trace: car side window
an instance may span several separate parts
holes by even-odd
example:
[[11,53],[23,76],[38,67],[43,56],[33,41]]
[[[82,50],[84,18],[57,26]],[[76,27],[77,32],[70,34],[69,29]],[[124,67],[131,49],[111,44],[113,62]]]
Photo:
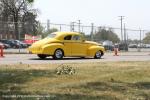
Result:
[[74,35],[72,39],[73,40],[81,40],[81,37],[78,35]]
[[71,40],[72,36],[70,35],[66,36],[65,35],[64,40]]

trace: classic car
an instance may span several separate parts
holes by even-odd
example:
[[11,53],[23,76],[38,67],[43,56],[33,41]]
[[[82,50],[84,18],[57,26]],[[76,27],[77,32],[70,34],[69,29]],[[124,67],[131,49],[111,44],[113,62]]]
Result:
[[86,41],[83,36],[82,34],[75,32],[56,32],[49,34],[47,37],[34,43],[28,48],[29,52],[33,54],[37,54],[38,57],[42,59],[44,59],[49,56],[51,56],[55,59],[62,59],[64,57],[83,57],[81,58],[88,57],[93,57],[97,59],[100,59],[104,54],[105,49],[104,48],[101,44],[94,42],[90,41]]

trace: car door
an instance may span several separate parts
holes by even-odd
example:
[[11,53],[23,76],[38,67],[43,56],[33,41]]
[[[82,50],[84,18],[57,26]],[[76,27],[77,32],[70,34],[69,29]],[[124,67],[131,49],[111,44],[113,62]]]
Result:
[[72,48],[72,39],[71,41],[72,35],[66,35],[64,38],[64,42],[63,40],[64,44],[64,48],[65,56],[71,56],[72,52],[71,54]]
[[72,38],[72,56],[86,56],[87,52],[87,46],[84,42],[81,36],[79,35],[73,35]]

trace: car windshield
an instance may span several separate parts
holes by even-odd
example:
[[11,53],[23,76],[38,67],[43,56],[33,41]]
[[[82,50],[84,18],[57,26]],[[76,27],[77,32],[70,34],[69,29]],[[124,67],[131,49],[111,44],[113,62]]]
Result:
[[56,35],[56,33],[52,33],[50,34],[45,38],[54,38]]

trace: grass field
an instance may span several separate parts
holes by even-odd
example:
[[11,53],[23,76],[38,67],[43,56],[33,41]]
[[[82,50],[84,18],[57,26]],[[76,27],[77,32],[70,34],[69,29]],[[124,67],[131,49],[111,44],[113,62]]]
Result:
[[[52,100],[89,100],[150,100],[150,62],[103,62],[99,63],[67,64],[63,65],[68,65],[72,67],[76,70],[76,73],[72,75],[67,74],[57,75],[55,69],[61,65],[57,64],[35,65],[26,65],[22,64],[10,65],[0,65],[0,99],[16,100],[16,98],[27,100]],[[20,95],[17,97],[10,97],[16,95],[14,96]]]

